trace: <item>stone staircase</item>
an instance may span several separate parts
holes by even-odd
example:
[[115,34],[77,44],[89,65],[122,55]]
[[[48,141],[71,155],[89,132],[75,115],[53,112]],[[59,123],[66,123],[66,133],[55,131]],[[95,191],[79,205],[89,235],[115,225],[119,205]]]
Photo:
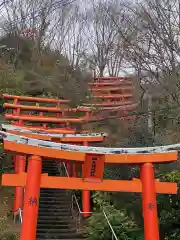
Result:
[[[68,191],[59,189],[41,189],[40,195],[39,210],[37,230],[37,235],[36,240],[42,240],[46,239],[51,240],[67,240],[65,239],[74,240],[81,240],[85,238],[79,233],[77,233],[75,220],[73,219],[71,209],[71,195]],[[55,161],[43,161],[43,173],[47,173],[51,176],[59,175],[58,169]]]

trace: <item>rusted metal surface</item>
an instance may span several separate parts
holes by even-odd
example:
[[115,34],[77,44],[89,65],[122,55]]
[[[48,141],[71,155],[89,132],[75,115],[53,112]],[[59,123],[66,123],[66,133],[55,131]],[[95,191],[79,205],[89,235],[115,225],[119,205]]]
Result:
[[145,154],[160,153],[175,152],[179,150],[180,150],[180,143],[171,145],[161,146],[150,147],[134,148],[111,148],[101,147],[83,146],[79,146],[67,144],[57,143],[40,140],[30,138],[12,134],[2,131],[0,131],[0,135],[3,140],[7,140],[7,141],[16,143],[20,144],[24,144],[32,146],[34,146],[42,148],[47,148],[51,149],[67,151],[72,152],[92,153],[95,154],[124,154],[126,155],[131,154]]
[[94,137],[98,137],[103,136],[101,137],[106,137],[109,135],[106,133],[92,133],[84,134],[86,133],[78,134],[52,134],[42,131],[30,130],[17,126],[2,124],[1,127],[2,130],[5,131],[15,131],[23,133],[36,134],[47,136],[53,137],[56,138],[64,138],[62,137],[68,138],[72,138],[70,137],[77,138],[81,137],[85,138]]

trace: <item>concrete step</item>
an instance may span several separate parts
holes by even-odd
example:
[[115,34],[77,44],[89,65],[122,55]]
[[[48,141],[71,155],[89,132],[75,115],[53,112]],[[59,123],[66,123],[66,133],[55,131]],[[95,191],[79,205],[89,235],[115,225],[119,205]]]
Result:
[[76,234],[76,228],[62,228],[56,229],[58,228],[54,229],[41,228],[36,232],[39,233],[46,233],[44,234],[48,233],[52,233],[50,234],[54,233],[59,234],[64,233],[62,234],[67,233],[71,233],[72,235],[72,233]]
[[46,237],[54,239],[59,239],[57,238],[61,239],[63,238],[66,239],[74,239],[81,238],[82,236],[81,234],[75,233],[67,233],[69,232],[65,233],[48,233],[50,232],[42,233],[38,233],[38,231],[36,236],[37,238],[41,237],[45,237],[43,238],[46,239],[48,238]]
[[72,228],[74,228],[74,224],[73,223],[69,223],[68,225],[68,223],[64,224],[60,222],[52,222],[54,223],[50,222],[45,222],[43,223],[38,223],[37,227],[41,229],[44,229],[44,227],[47,231],[47,228],[56,229],[67,229],[65,230]]
[[[71,207],[71,202],[72,198],[69,192],[65,190],[61,189],[51,189],[45,188],[47,189],[41,189],[40,194],[39,209],[37,229],[37,235],[36,240],[79,240],[86,239],[79,232],[77,234],[75,221],[72,216]],[[53,161],[43,161],[43,172],[47,173],[51,176],[59,175],[58,169]]]

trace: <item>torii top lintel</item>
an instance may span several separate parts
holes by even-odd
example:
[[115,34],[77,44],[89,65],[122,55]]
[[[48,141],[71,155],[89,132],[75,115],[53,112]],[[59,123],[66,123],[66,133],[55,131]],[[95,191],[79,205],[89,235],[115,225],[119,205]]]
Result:
[[30,155],[35,155],[43,157],[52,159],[62,159],[71,161],[75,161],[84,162],[87,153],[97,155],[104,155],[105,163],[120,164],[140,164],[148,162],[155,163],[159,163],[172,162],[177,160],[177,152],[175,151],[177,147],[176,145],[162,146],[158,147],[136,148],[116,148],[94,147],[80,146],[65,144],[51,142],[29,138],[8,133],[0,131],[0,135],[2,136],[4,144],[4,149],[8,151]]
[[66,108],[62,109],[55,107],[49,107],[35,106],[23,105],[19,104],[17,105],[8,103],[4,103],[3,106],[5,108],[16,109],[20,108],[18,109],[29,111],[33,111],[50,112],[58,113],[65,112],[75,112],[73,113],[80,112],[91,112],[96,110],[97,109],[88,107],[74,108]]
[[95,82],[88,83],[89,86],[117,86],[122,85],[123,86],[132,85],[132,82],[124,82],[116,80],[114,82],[110,81],[104,82],[97,82],[99,81]]
[[131,79],[127,77],[123,77],[109,76],[102,76],[104,77],[96,76],[98,77],[94,77],[94,81],[101,80],[105,81],[108,80],[115,81],[113,80],[117,80],[126,81]]
[[[18,109],[29,111],[47,112],[61,113],[62,112],[68,113],[73,112],[87,112],[91,113],[92,112],[97,112],[101,110],[94,107],[85,106],[80,108],[70,109],[61,109],[49,107],[43,107],[31,106],[21,105],[17,105],[6,103],[2,106],[5,108],[16,109],[20,108]],[[112,108],[113,107],[104,107],[103,110],[113,110],[111,111],[120,110],[133,110],[137,108],[137,104],[131,104],[133,105],[118,106],[116,108],[116,106]],[[111,105],[113,105],[112,102]]]
[[22,127],[17,126],[9,125],[2,124],[2,130],[7,132],[10,133],[27,137],[41,140],[57,142],[66,142],[71,143],[75,142],[76,143],[81,142],[79,143],[88,142],[102,142],[108,135],[105,133],[93,133],[69,134],[63,133],[65,134],[56,134],[44,132],[43,130],[39,131],[32,130],[26,129]]
[[122,86],[124,87],[118,86],[104,86],[96,87],[98,86],[94,87],[92,87],[91,86],[90,91],[94,92],[111,91],[126,90],[133,90],[134,88],[135,87],[131,86],[127,85],[129,86]]
[[41,126],[34,126],[30,125],[27,125],[20,127],[26,130],[29,130],[36,131],[36,133],[40,133],[42,130],[44,133],[57,134],[74,134],[78,132],[74,129],[66,128],[45,128]]
[[69,100],[65,100],[61,99],[59,100],[57,99],[43,98],[34,97],[20,96],[5,94],[3,94],[2,93],[1,98],[12,100],[16,99],[22,101],[41,103],[68,103],[71,101]]

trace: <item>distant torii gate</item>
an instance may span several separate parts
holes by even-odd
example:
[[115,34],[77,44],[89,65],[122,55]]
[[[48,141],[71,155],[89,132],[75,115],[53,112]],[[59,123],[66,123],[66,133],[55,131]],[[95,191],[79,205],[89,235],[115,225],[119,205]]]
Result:
[[[12,113],[6,113],[5,116],[7,120],[11,120],[16,122],[16,125],[22,126],[24,122],[30,121],[35,123],[37,122],[43,125],[38,128],[46,129],[48,123],[52,123],[57,125],[60,124],[65,124],[67,127],[71,124],[99,121],[106,119],[106,114],[102,110],[87,106],[83,106],[75,108],[60,107],[70,102],[67,100],[61,100],[46,98],[41,98],[22,96],[4,94],[3,93],[1,97],[7,100],[13,100],[13,103],[4,103],[3,106],[6,109],[12,109]],[[84,115],[80,117],[71,117],[70,114],[74,114],[76,113],[80,113]],[[34,111],[40,114],[34,116],[30,114],[25,113],[30,111]],[[25,105],[20,102],[36,103],[36,105]],[[118,109],[109,108],[107,112],[116,112]],[[46,105],[51,103],[51,107]],[[46,104],[44,107],[42,104]],[[134,106],[131,107],[134,108]]]
[[121,77],[103,76],[105,77],[95,77],[91,83],[88,83],[91,92],[94,97],[94,99],[98,99],[98,101],[94,101],[93,103],[88,103],[84,105],[88,106],[92,106],[98,108],[100,108],[107,112],[111,117],[112,115],[112,108],[114,112],[113,115],[117,117],[115,118],[120,118],[126,120],[131,120],[135,118],[132,111],[136,110],[138,105],[135,103],[134,94],[134,88],[133,83],[131,78]]
[[[154,178],[153,164],[160,163],[165,163],[172,162],[177,160],[177,152],[170,150],[171,146],[130,149],[126,148],[109,148],[78,146],[45,141],[12,134],[1,131],[0,134],[3,137],[4,150],[17,154],[25,154],[29,156],[28,161],[29,161],[27,174],[3,174],[2,181],[2,185],[7,186],[17,186],[26,187],[24,203],[24,210],[22,227],[21,232],[21,240],[36,240],[36,232],[38,212],[38,204],[40,188],[83,189],[105,191],[141,192],[142,192],[143,209],[145,240],[159,240],[158,218],[157,213],[156,193],[175,194],[177,193],[177,183],[168,183],[157,181]],[[84,163],[84,169],[82,178],[73,178],[69,179],[65,177],[50,177],[41,173],[42,169],[42,158],[51,159],[62,159],[70,161],[75,161]],[[104,165],[109,163],[114,164],[135,164],[140,166],[140,180],[134,179],[129,181],[121,180],[103,180],[103,173]],[[30,204],[32,198],[34,205]]]

